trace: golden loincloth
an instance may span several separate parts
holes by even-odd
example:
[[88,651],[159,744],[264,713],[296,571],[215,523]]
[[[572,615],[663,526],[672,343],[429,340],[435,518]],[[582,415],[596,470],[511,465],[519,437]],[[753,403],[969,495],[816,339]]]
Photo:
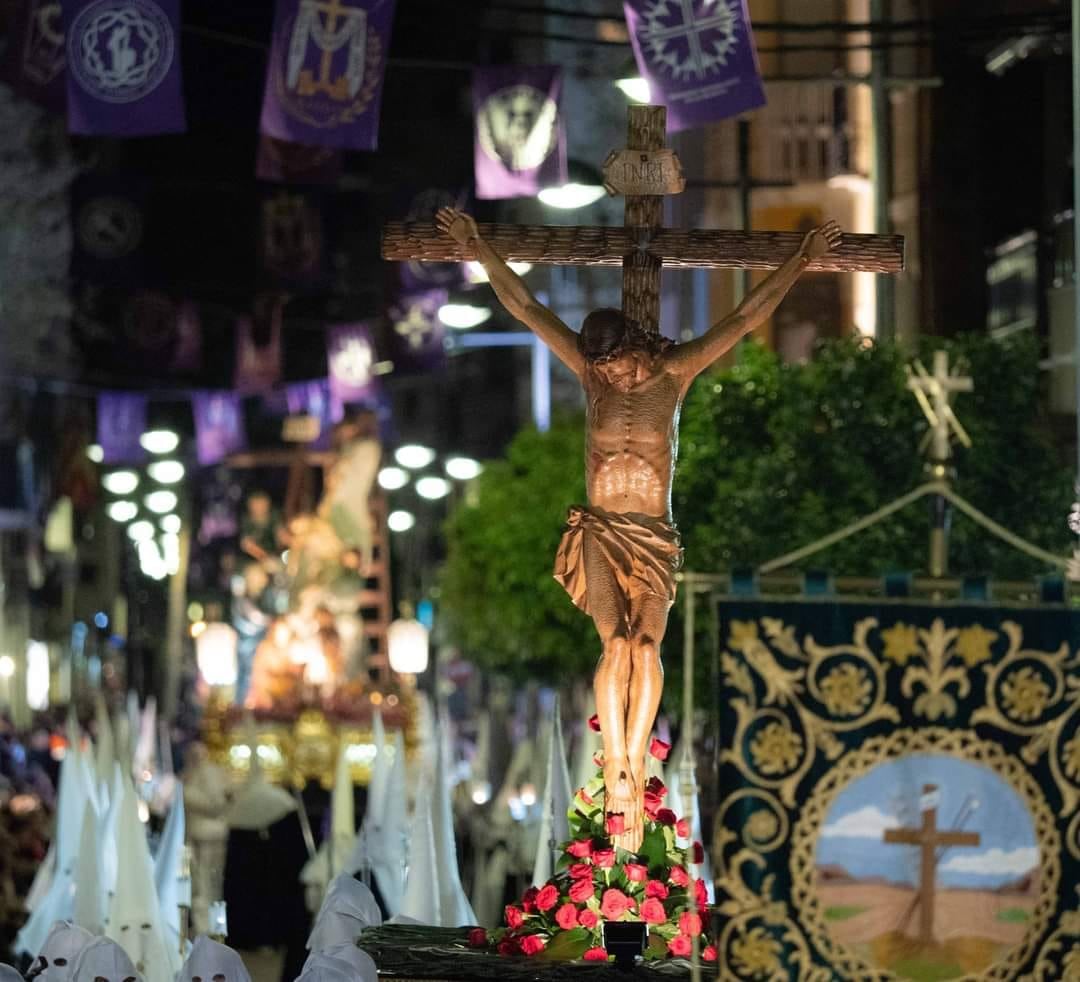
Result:
[[588,586],[584,555],[585,537],[598,546],[622,591],[632,599],[649,593],[673,603],[676,591],[675,575],[681,566],[683,555],[678,532],[674,526],[660,519],[639,515],[633,517],[593,507],[572,506],[569,510],[567,523],[555,557],[554,577],[566,590],[575,605],[589,614]]

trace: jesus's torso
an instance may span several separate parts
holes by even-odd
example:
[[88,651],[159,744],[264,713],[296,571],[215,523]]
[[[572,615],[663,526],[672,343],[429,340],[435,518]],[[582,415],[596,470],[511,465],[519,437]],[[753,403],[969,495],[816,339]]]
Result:
[[594,371],[587,371],[584,383],[587,403],[586,458],[586,479],[589,504],[614,513],[644,515],[671,521],[671,487],[677,451],[678,416],[683,395],[681,378],[659,366],[656,373],[624,393],[607,383]]

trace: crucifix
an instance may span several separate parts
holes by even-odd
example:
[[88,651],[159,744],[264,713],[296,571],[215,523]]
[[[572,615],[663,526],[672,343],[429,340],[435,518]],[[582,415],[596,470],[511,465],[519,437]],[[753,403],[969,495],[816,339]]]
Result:
[[[907,386],[914,394],[930,425],[920,447],[923,452],[929,449],[928,467],[934,480],[947,483],[949,477],[948,461],[951,456],[951,439],[953,435],[966,447],[971,447],[971,439],[951,408],[951,399],[954,393],[973,391],[973,378],[950,372],[947,351],[935,350],[933,361],[933,374],[928,373],[922,363],[917,359],[907,367]],[[948,548],[949,502],[942,494],[933,496],[929,556],[929,570],[932,577],[943,577],[948,571]]]
[[914,845],[920,847],[920,873],[916,901],[920,908],[920,922],[919,937],[922,942],[928,944],[933,941],[934,918],[934,906],[936,890],[936,870],[939,847],[972,847],[980,845],[981,839],[979,833],[938,830],[937,823],[938,789],[936,785],[926,784],[923,789],[920,805],[922,816],[922,825],[918,828],[885,829],[883,841],[888,844]]
[[[645,816],[646,754],[664,680],[659,654],[683,553],[672,518],[670,500],[680,406],[693,379],[755,327],[768,318],[804,270],[898,272],[902,267],[902,238],[895,236],[842,235],[834,222],[806,234],[666,230],[661,226],[663,195],[680,191],[684,183],[675,153],[663,148],[666,118],[664,106],[630,107],[628,149],[610,155],[604,169],[608,191],[627,195],[623,228],[480,225],[456,209],[441,209],[434,225],[389,223],[383,235],[383,258],[395,260],[479,261],[504,307],[540,338],[580,381],[586,393],[586,506],[571,508],[553,572],[574,603],[593,618],[603,646],[594,685],[604,750],[605,805],[614,844],[633,853],[641,846]],[[775,269],[735,310],[700,337],[678,346],[660,335],[658,323],[663,266]],[[507,263],[513,260],[533,263],[623,266],[623,309],[592,311],[577,334],[536,299]]]

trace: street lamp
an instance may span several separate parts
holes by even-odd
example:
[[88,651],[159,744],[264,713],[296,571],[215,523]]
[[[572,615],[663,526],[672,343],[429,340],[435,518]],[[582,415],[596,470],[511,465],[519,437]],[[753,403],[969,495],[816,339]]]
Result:
[[[427,628],[412,616],[409,608],[407,616],[401,617],[390,624],[387,635],[389,659],[392,670],[400,674],[420,674],[427,668],[429,657],[429,636]],[[402,604],[403,614],[408,605]]]
[[148,452],[154,454],[164,454],[171,453],[179,444],[179,437],[175,432],[168,430],[151,430],[142,434],[139,439],[140,445]]
[[455,456],[447,459],[444,464],[444,469],[448,476],[457,480],[467,481],[475,478],[482,472],[482,465],[474,459],[462,456]]
[[117,470],[104,475],[101,482],[107,492],[117,495],[126,495],[131,493],[139,486],[139,476],[132,470]]
[[416,492],[421,497],[430,500],[438,500],[449,494],[451,487],[450,483],[441,477],[431,476],[426,476],[418,479],[416,483]]
[[434,460],[436,455],[433,449],[417,444],[407,444],[398,448],[395,454],[396,461],[403,467],[416,470],[426,467]]

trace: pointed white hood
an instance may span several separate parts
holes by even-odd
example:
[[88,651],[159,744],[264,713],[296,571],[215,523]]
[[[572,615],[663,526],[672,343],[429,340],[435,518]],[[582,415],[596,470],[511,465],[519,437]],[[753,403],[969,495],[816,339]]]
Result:
[[405,830],[407,826],[408,780],[404,742],[401,731],[395,734],[393,758],[387,781],[381,824],[374,830],[374,841],[369,845],[371,864],[382,897],[387,910],[392,916],[400,910],[404,886],[405,848]]
[[151,695],[147,700],[145,708],[138,715],[138,729],[133,758],[133,771],[137,775],[153,771],[156,760],[157,723],[156,698]]
[[9,965],[0,963],[0,982],[25,982],[24,978],[16,969]]
[[95,751],[95,774],[97,783],[99,787],[103,786],[107,789],[111,786],[114,762],[116,755],[116,748],[113,735],[113,730],[107,707],[104,698],[101,693],[97,693],[95,700],[95,713],[97,736]]
[[408,867],[404,894],[398,916],[409,918],[424,925],[437,926],[441,924],[441,908],[439,890],[438,870],[432,821],[431,796],[428,788],[421,786],[417,799],[409,836]]
[[61,921],[52,925],[38,955],[38,963],[43,969],[36,982],[68,982],[72,979],[75,965],[81,953],[95,939],[92,934],[68,921]]
[[602,751],[602,742],[601,735],[586,724],[580,734],[575,751],[572,778],[572,790],[576,790],[586,786],[599,770],[594,758],[596,754]]
[[100,822],[95,808],[89,805],[84,809],[82,830],[75,877],[74,919],[76,924],[92,934],[98,935],[104,932],[108,914],[109,903],[102,871],[102,863]]
[[360,982],[377,982],[378,974],[375,962],[367,953],[352,943],[329,946],[320,952],[312,951],[302,968],[305,973],[310,968],[317,968],[326,965],[336,968],[336,963],[345,963],[355,978],[359,976]]
[[559,699],[556,694],[553,706],[551,731],[548,743],[547,766],[543,795],[541,799],[541,822],[533,873],[533,885],[540,886],[547,882],[553,874],[553,841],[556,848],[569,839],[569,828],[568,813],[572,796],[564,746]]
[[288,792],[267,782],[263,776],[255,741],[249,744],[251,749],[249,777],[235,796],[226,811],[225,818],[230,828],[246,830],[264,830],[298,809],[296,801]]
[[437,875],[440,909],[439,927],[455,927],[476,924],[476,918],[461,883],[456,846],[449,778],[450,767],[448,758],[450,742],[445,719],[436,725],[435,740],[435,760],[433,790],[431,802],[436,864],[434,868]]
[[193,944],[187,958],[179,971],[176,982],[210,982],[220,976],[224,977],[224,982],[251,982],[251,977],[238,953],[234,950],[203,935],[198,937]]
[[332,873],[336,874],[342,870],[355,844],[356,833],[354,797],[354,788],[351,771],[347,757],[346,748],[343,743],[338,756],[334,787],[332,792],[331,805],[330,856]]
[[185,811],[182,785],[177,784],[173,798],[173,803],[164,827],[154,862],[154,881],[163,924],[166,931],[166,943],[179,949],[181,926],[179,907],[182,901],[186,906],[190,906],[190,888],[185,897],[181,896],[180,876],[185,838]]
[[147,982],[171,982],[179,963],[179,954],[171,945],[167,945],[154,880],[154,872],[143,824],[139,819],[138,802],[132,782],[125,780],[116,829],[118,865],[116,889],[110,908],[106,936],[121,946]]
[[72,982],[96,982],[100,979],[110,982],[141,982],[141,978],[130,957],[120,945],[106,938],[97,938],[87,945],[80,954],[72,976]]
[[376,710],[373,715],[373,740],[376,752],[373,762],[371,776],[368,787],[367,803],[364,820],[365,827],[369,823],[375,826],[381,824],[386,801],[387,787],[391,766],[390,755],[386,752],[387,744],[386,733],[380,711]]
[[339,874],[332,882],[314,923],[307,945],[309,950],[316,953],[325,952],[336,946],[353,945],[361,932],[366,928],[378,926],[382,923],[382,914],[371,891],[366,885],[347,874]]

